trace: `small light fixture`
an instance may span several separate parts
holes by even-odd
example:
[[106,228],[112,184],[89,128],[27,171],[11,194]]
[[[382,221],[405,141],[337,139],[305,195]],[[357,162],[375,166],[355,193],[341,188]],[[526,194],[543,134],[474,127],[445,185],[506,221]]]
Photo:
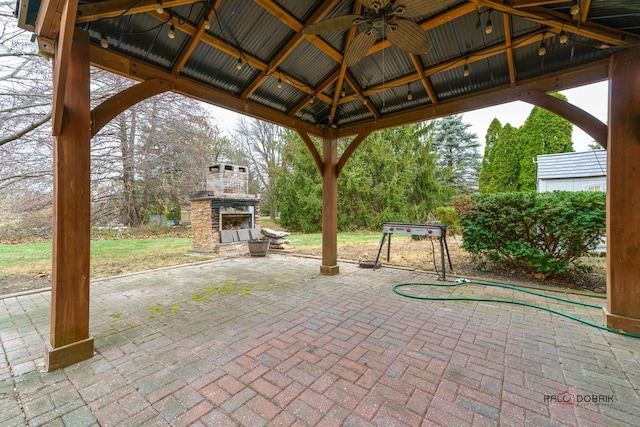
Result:
[[363,104],[366,105],[368,104],[368,102],[367,98],[363,98]]
[[174,39],[176,35],[175,32],[175,26],[172,24],[171,24],[168,31],[167,35],[169,39]]
[[559,35],[559,40],[560,44],[566,44],[568,41],[568,37],[565,31],[563,30],[562,30]]
[[243,66],[243,63],[241,57],[239,57],[237,62],[236,64],[236,68],[237,70],[241,70]]
[[205,18],[203,27],[204,25],[205,30],[210,30],[210,28],[211,28],[209,19]]
[[411,101],[413,98],[413,96],[410,90],[407,93],[407,100]]
[[468,66],[465,63],[463,70],[463,74],[466,78],[467,77],[470,75],[470,71]]
[[280,77],[279,76],[277,83],[277,88],[280,89],[282,88],[282,81]]
[[580,7],[578,3],[579,2],[577,2],[573,4],[570,9],[570,14],[573,16],[578,15],[580,12]]
[[544,39],[541,42],[538,52],[539,57],[540,56],[544,56],[546,53],[547,52]]
[[341,94],[340,92],[341,97],[345,97],[346,96],[346,92],[345,89],[342,89]]
[[485,33],[487,34],[491,34],[493,30],[493,27],[492,22],[490,16],[491,10],[489,10],[488,19],[486,23],[485,29]]
[[163,14],[164,12],[164,10],[162,0],[157,0],[156,3],[157,7],[156,8],[156,12],[159,14]]
[[107,39],[106,36],[102,35],[101,38],[100,42],[100,46],[106,49],[107,48],[109,47],[109,44]]
[[313,104],[315,99],[315,97],[316,96],[312,95],[309,101],[309,104]]

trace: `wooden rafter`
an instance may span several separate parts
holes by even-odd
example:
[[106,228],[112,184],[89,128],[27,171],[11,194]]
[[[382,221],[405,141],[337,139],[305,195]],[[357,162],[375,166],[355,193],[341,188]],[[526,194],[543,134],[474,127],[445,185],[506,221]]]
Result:
[[619,30],[589,22],[574,22],[571,16],[544,8],[538,6],[524,9],[517,9],[509,6],[502,1],[490,0],[470,0],[477,5],[490,8],[505,13],[509,13],[549,27],[559,31],[564,30],[564,31],[603,42],[615,46],[621,46],[630,47],[640,43],[640,36],[629,32]]
[[198,44],[201,40],[202,36],[206,30],[206,23],[211,20],[213,15],[220,6],[221,0],[214,0],[209,9],[205,13],[197,27],[196,31],[190,38],[186,45],[182,50],[174,66],[172,71],[174,75],[178,75],[186,63]]
[[[424,70],[424,75],[428,76],[442,71],[478,61],[497,55],[504,53],[507,48],[506,44],[502,43],[476,52],[466,58],[456,58],[428,68]],[[367,88],[364,92],[365,96],[369,96],[385,89],[405,85],[418,80],[421,78],[416,72],[387,82],[383,85],[381,84]],[[535,34],[523,36],[513,41],[512,47],[520,47],[540,42],[544,38],[549,38],[555,36],[555,34],[548,32],[541,31]]]
[[546,92],[562,90],[605,80],[609,77],[609,61],[605,59],[567,70],[551,73],[524,81],[518,81],[514,89],[507,85],[493,88],[447,101],[443,101],[435,106],[420,106],[398,113],[389,114],[376,120],[370,120],[349,126],[339,127],[338,132],[340,137],[358,134],[366,130],[379,130],[459,113],[519,100],[520,94],[534,89]]
[[511,86],[514,87],[516,80],[515,67],[515,63],[512,45],[512,37],[511,30],[510,15],[506,14],[503,14],[503,19],[505,39],[506,50],[509,73]]
[[104,49],[96,45],[91,45],[91,63],[99,68],[142,81],[157,78],[174,86],[174,92],[242,114],[279,124],[286,127],[300,129],[315,135],[322,135],[322,129],[317,126],[292,117],[253,101],[240,99],[224,91],[207,86],[183,76],[177,77],[171,73],[160,68],[138,61],[133,60],[125,55],[108,49]]
[[[95,21],[99,19],[111,18],[148,12],[158,9],[157,0],[141,0],[132,4],[132,0],[108,0],[83,4],[78,7],[78,17],[77,22],[82,23]],[[162,6],[166,9],[190,4],[198,2],[200,0],[162,0]]]
[[573,16],[574,21],[578,21],[582,23],[586,22],[588,18],[590,6],[591,6],[591,0],[579,0],[579,2],[580,12],[577,14]]
[[[306,104],[310,102],[314,98],[320,98],[319,94],[320,94],[329,86],[335,82],[338,78],[340,74],[340,69],[338,69],[328,78],[323,82],[316,88],[316,92],[308,96],[288,113],[291,116],[295,116],[298,112],[302,110]],[[323,94],[323,98],[331,100],[332,99]]]
[[[244,99],[248,99],[267,78],[277,70],[277,68],[298,45],[305,38],[301,32],[305,25],[301,23],[294,17],[287,12],[283,14],[283,10],[278,4],[271,0],[254,0],[258,4],[273,15],[279,19],[284,19],[283,23],[298,32],[287,43],[270,63],[261,76],[253,81],[243,92],[241,96]],[[317,11],[313,15],[309,20],[307,25],[312,24],[322,19],[331,9],[337,0],[332,0],[327,2]]]
[[418,56],[414,54],[410,54],[411,59],[415,69],[427,93],[432,104],[437,104],[438,100],[436,94],[425,73],[424,72],[424,66],[421,60]]
[[[344,82],[347,69],[346,63],[342,62],[339,75],[335,89],[332,103],[328,119],[328,123],[331,124],[333,123],[341,94]],[[345,43],[345,49],[347,49],[355,37],[357,28],[354,26],[349,29]],[[353,13],[355,15],[360,15],[362,6],[359,2],[355,2]]]
[[372,103],[368,102],[364,94],[362,89],[353,76],[349,71],[346,72],[346,78],[348,82],[351,87],[355,92],[355,96],[363,101],[364,104],[371,113],[375,120],[380,117],[380,113],[376,110],[374,105]]

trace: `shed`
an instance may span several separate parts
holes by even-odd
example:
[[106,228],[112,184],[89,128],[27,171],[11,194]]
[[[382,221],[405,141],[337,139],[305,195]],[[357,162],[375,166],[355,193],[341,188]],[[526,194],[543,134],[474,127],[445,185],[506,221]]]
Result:
[[606,177],[607,167],[606,150],[592,150],[590,151],[550,154],[537,156],[537,192],[544,192],[560,190],[565,191],[606,191]]

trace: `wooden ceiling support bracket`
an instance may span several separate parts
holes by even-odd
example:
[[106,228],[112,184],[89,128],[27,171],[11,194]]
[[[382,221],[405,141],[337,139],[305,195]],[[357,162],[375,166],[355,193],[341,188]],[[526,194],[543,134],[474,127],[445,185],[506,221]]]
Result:
[[314,160],[321,176],[323,175],[324,171],[324,164],[322,159],[308,133],[301,129],[295,127],[295,130],[303,141]]
[[519,95],[520,100],[524,101],[543,108],[560,116],[574,124],[584,131],[589,135],[605,149],[607,148],[607,142],[608,132],[607,125],[602,122],[587,112],[563,100],[548,94],[540,90],[530,90]]
[[96,107],[91,112],[91,137],[95,136],[108,122],[127,109],[136,104],[155,95],[174,89],[174,85],[168,82],[158,78],[153,78],[128,88],[114,95]]
[[368,130],[364,130],[354,137],[354,138],[349,145],[342,154],[337,164],[337,175],[339,176],[344,167],[346,163],[355,151],[368,136],[372,133],[373,129]]
[[637,174],[640,169],[640,128],[639,124],[640,110],[640,93],[637,89],[640,85],[640,48],[616,53],[611,58],[609,108],[609,141],[607,153],[607,189],[606,194],[607,226],[606,230],[607,246],[607,306],[603,314],[608,327],[640,335],[640,287],[637,282],[640,275],[640,264],[637,260],[640,256],[640,199],[637,195],[640,191],[640,181]]
[[60,31],[55,52],[53,67],[53,76],[52,117],[52,131],[53,135],[59,135],[61,131],[63,110],[63,101],[65,94],[67,79],[67,71],[70,58],[74,35],[75,21],[77,10],[78,2],[74,0],[68,0],[63,3],[60,25]]
[[53,241],[50,339],[45,348],[45,367],[48,372],[93,357],[93,339],[89,335],[89,301],[91,192],[90,153],[90,93],[89,34],[76,28],[69,56],[57,56],[68,61],[67,72],[53,77],[66,79],[66,87],[74,89],[62,92],[58,108],[63,109],[60,133],[53,138],[53,186]]

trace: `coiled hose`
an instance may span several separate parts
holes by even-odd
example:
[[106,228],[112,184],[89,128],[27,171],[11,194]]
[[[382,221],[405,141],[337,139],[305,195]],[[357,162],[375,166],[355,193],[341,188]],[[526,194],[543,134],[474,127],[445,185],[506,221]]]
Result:
[[461,301],[492,302],[512,304],[533,308],[553,313],[587,325],[593,327],[618,334],[635,338],[640,338],[640,335],[618,330],[583,319],[561,311],[546,307],[520,301],[503,299],[468,297],[437,297],[413,295],[401,291],[400,288],[410,286],[455,287],[469,285],[479,285],[513,290],[575,305],[601,309],[604,308],[599,305],[575,301],[522,288],[509,285],[474,281],[470,281],[462,279],[454,283],[439,283],[409,282],[399,283],[393,286],[393,292],[401,296],[413,299],[440,301]]

